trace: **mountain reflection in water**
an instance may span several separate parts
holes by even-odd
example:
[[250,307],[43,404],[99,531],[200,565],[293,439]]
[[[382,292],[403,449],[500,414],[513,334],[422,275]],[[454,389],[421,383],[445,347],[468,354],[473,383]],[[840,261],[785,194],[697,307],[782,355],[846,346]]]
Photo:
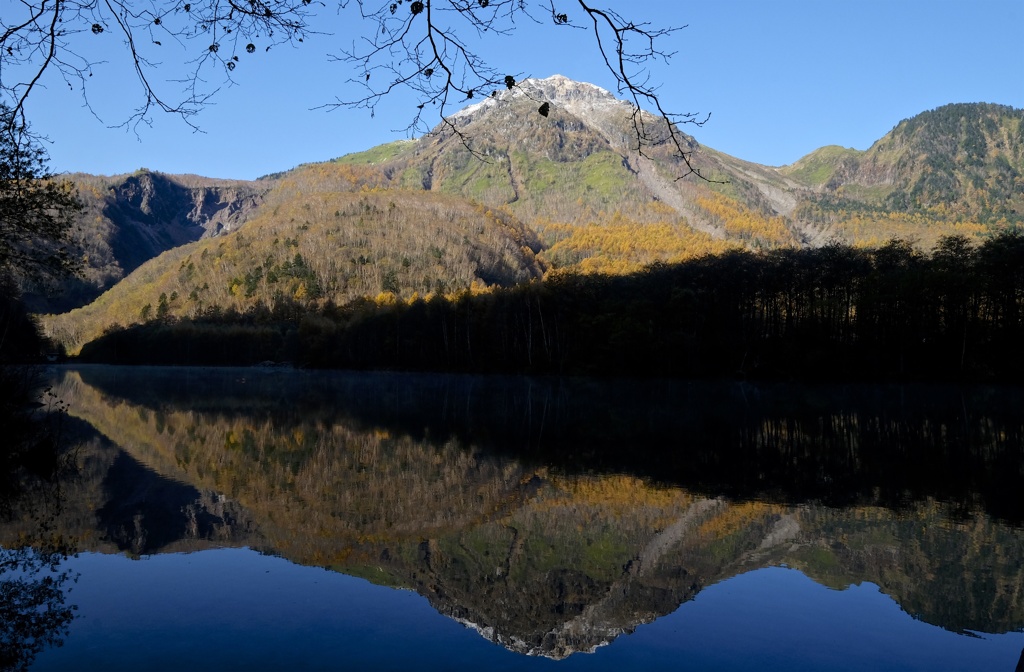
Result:
[[[1024,626],[1024,521],[1021,392],[996,388],[769,386],[742,384],[459,377],[276,371],[87,367],[60,371],[57,388],[75,420],[81,470],[68,486],[58,525],[86,551],[144,556],[235,545],[418,593],[436,610],[512,651],[558,659],[593,650],[675,611],[714,585],[761,568],[786,566],[831,589],[872,583],[915,619],[954,633],[1018,633]],[[17,529],[0,527],[4,547]]]

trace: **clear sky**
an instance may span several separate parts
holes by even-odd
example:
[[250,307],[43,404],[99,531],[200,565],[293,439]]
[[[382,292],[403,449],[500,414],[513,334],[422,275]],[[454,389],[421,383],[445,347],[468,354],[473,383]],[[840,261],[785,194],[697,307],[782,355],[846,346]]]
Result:
[[[951,102],[992,102],[1024,108],[1024,0],[604,0],[623,14],[659,26],[688,25],[661,46],[675,57],[653,70],[666,110],[712,114],[704,128],[685,128],[703,144],[747,160],[770,165],[788,164],[820,146],[835,144],[864,150],[903,119]],[[235,72],[236,86],[225,88],[196,120],[203,132],[198,134],[176,118],[156,115],[153,124],[134,133],[107,127],[125,120],[140,100],[122,46],[110,31],[92,43],[106,64],[97,67],[89,83],[90,98],[100,119],[83,107],[81,95],[53,76],[29,103],[28,114],[34,129],[50,138],[51,170],[112,175],[144,167],[165,172],[249,179],[304,163],[325,160],[401,138],[413,112],[411,99],[400,96],[384,101],[373,118],[366,110],[314,110],[316,106],[353,95],[350,67],[326,58],[364,29],[351,7],[340,15],[331,7],[320,12],[318,28],[327,34],[313,36],[297,48],[283,47],[244,58]],[[492,38],[486,45],[493,65],[505,71],[539,77],[560,74],[615,90],[586,32],[522,22],[514,37]],[[180,86],[157,77],[155,84],[173,93]],[[181,53],[168,48],[166,62],[182,61]],[[572,1],[559,1],[571,13]]]

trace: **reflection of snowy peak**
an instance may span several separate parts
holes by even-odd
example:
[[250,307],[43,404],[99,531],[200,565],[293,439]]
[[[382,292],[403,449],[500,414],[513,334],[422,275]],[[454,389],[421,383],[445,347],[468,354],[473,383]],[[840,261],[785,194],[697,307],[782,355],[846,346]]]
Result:
[[548,633],[539,644],[532,643],[513,634],[507,635],[497,631],[493,626],[482,626],[471,621],[453,616],[452,618],[466,627],[474,630],[485,639],[516,653],[531,656],[540,656],[558,660],[564,659],[575,653],[592,653],[601,647],[608,645],[618,637],[628,631],[620,627],[608,626],[604,628],[590,624],[580,625],[577,621],[572,621]]
[[[517,653],[560,660],[577,653],[591,653],[640,626],[672,612],[707,585],[732,575],[735,570],[704,554],[706,539],[700,531],[730,510],[721,499],[700,499],[665,512],[672,518],[664,528],[655,530],[642,525],[625,530],[626,545],[634,551],[618,559],[628,559],[624,564],[596,565],[585,571],[566,563],[562,566],[511,551],[507,570],[473,578],[464,572],[471,567],[481,567],[501,554],[500,542],[483,554],[475,554],[463,544],[427,544],[423,549],[424,562],[411,575],[413,588],[428,599],[435,609],[496,644]],[[577,528],[576,512],[557,509],[516,514],[519,522],[506,527],[503,539],[514,548],[588,548],[588,533],[558,535],[560,544],[551,544],[550,538],[527,538],[525,521],[538,513],[543,521],[539,530],[566,530]],[[743,547],[753,552],[765,540],[765,525],[754,525],[737,533]],[[640,517],[655,515],[655,509],[644,509]],[[685,557],[685,567],[678,563]]]

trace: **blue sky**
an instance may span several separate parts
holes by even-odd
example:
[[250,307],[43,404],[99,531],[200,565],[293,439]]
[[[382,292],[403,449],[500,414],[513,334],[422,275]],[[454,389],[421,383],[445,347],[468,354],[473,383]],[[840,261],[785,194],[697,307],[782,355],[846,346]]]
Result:
[[[865,149],[904,118],[952,102],[992,102],[1024,108],[1023,0],[684,0],[635,2],[605,0],[623,14],[659,26],[688,25],[661,46],[675,57],[651,70],[667,110],[712,114],[704,128],[687,128],[701,143],[741,158],[770,165],[784,165],[827,143]],[[321,11],[318,26],[327,34],[314,36],[297,48],[283,47],[244,59],[234,73],[238,85],[222,89],[196,121],[204,132],[198,134],[176,118],[155,116],[153,125],[134,133],[108,127],[126,119],[140,100],[122,47],[111,32],[88,44],[106,64],[96,68],[88,87],[96,116],[82,105],[81,95],[53,76],[28,104],[33,129],[49,137],[52,171],[117,174],[144,167],[165,172],[248,179],[306,162],[325,160],[405,137],[413,102],[402,95],[383,102],[372,119],[367,110],[313,110],[319,105],[354,95],[348,66],[327,59],[362,28],[351,7],[339,16],[332,7]],[[540,77],[558,74],[614,89],[586,32],[524,23],[513,37],[489,40],[485,45],[492,64],[502,70]],[[169,66],[156,77],[155,84],[173,93],[179,85],[162,80],[174,76]],[[182,53],[168,49],[165,64],[183,61]],[[573,3],[561,0],[569,13]]]

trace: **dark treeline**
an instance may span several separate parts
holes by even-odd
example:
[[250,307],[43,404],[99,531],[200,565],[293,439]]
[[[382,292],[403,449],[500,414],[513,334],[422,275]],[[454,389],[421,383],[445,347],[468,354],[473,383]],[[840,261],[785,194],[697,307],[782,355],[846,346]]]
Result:
[[343,306],[326,305],[313,310],[289,303],[239,314],[213,311],[191,321],[156,321],[107,334],[82,349],[83,360],[124,363],[250,365],[264,360],[287,361],[306,367],[481,372],[806,379],[912,379],[1019,380],[1024,378],[1024,321],[1024,234],[1012,230],[975,245],[962,236],[944,237],[929,254],[920,253],[909,242],[894,239],[880,248],[866,249],[837,244],[809,250],[737,251],[674,265],[655,265],[638,274],[611,277],[562,273],[504,290],[404,302],[375,302],[366,298]]
[[22,298],[20,290],[15,280],[8,275],[0,275],[0,366],[15,364],[37,361],[45,346],[44,340],[40,335],[38,325]]

